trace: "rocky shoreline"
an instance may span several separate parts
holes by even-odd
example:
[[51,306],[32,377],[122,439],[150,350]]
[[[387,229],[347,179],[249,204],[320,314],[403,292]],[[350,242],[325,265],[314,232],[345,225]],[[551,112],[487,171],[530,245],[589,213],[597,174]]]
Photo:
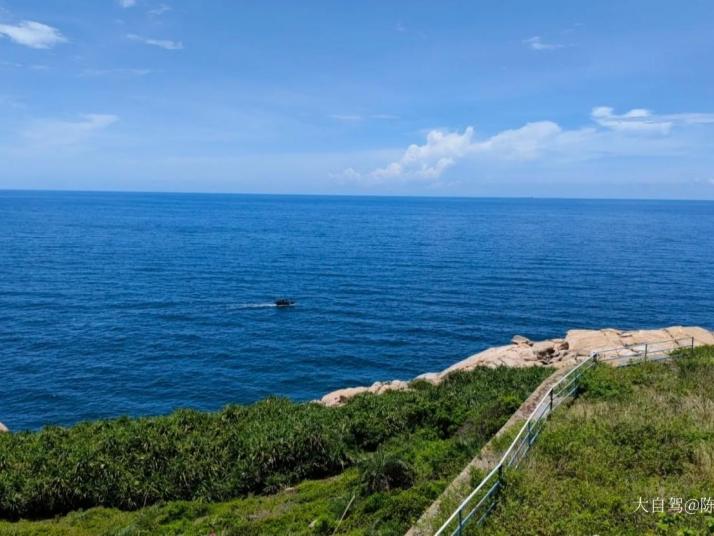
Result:
[[[454,371],[468,371],[480,366],[492,367],[505,366],[512,367],[551,366],[557,368],[567,367],[584,359],[594,352],[618,347],[666,342],[671,343],[687,338],[694,338],[696,345],[714,345],[714,331],[695,326],[673,326],[667,328],[648,330],[625,331],[609,328],[597,330],[574,329],[567,332],[564,338],[549,339],[541,341],[532,341],[525,337],[518,335],[513,337],[510,344],[489,348],[454,364],[442,371],[424,373],[409,381],[395,380],[384,382],[376,382],[370,386],[349,387],[333,391],[323,396],[318,402],[327,406],[337,406],[357,395],[364,393],[381,394],[388,391],[408,389],[410,381],[422,380],[437,384]],[[0,421],[0,433],[9,431]]]
[[[626,331],[609,328],[597,330],[574,329],[567,332],[564,338],[549,339],[542,341],[532,341],[525,337],[518,335],[513,337],[510,344],[486,349],[463,360],[439,372],[430,372],[419,375],[413,380],[424,380],[435,384],[439,383],[452,372],[471,370],[479,366],[493,367],[504,366],[512,367],[551,366],[558,368],[570,366],[586,358],[593,352],[633,345],[663,343],[682,345],[681,339],[693,337],[696,345],[714,345],[714,331],[695,326],[673,326],[660,329]],[[392,390],[403,390],[409,388],[409,382],[401,379],[385,382],[376,382],[368,387],[364,386],[345,388],[331,392],[322,397],[319,402],[327,406],[337,406],[357,395],[364,393],[380,394]]]

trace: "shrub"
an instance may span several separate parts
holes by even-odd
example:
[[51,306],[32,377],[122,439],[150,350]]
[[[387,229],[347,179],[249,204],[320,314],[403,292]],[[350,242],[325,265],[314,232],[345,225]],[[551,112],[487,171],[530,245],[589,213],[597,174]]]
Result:
[[[517,401],[522,400],[551,372],[545,368],[517,369],[498,368],[455,374],[438,386],[419,384],[419,389],[356,397],[341,407],[329,408],[315,403],[294,403],[282,398],[270,398],[249,406],[229,406],[216,413],[181,410],[167,416],[131,419],[127,418],[81,423],[70,428],[48,427],[40,431],[0,434],[0,516],[11,519],[46,517],[95,506],[111,506],[129,511],[159,502],[178,500],[221,501],[254,493],[268,493],[303,480],[335,475],[394,438],[424,430],[426,436],[450,437],[466,422],[484,421],[484,425],[471,425],[467,431],[473,445],[483,444],[491,433],[504,423]],[[388,487],[408,484],[408,468],[391,462],[385,466]]]
[[370,494],[389,491],[394,489],[411,487],[415,479],[415,473],[413,468],[405,461],[390,455],[385,455],[384,451],[381,449],[375,453],[364,458],[359,464],[360,476],[360,486],[364,494]]

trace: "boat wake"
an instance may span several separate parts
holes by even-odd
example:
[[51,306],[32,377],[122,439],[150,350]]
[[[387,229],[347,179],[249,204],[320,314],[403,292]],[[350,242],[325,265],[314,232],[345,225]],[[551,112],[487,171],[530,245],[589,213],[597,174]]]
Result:
[[274,308],[278,306],[272,302],[266,302],[264,303],[252,303],[242,304],[228,305],[227,308],[230,309],[243,309],[266,308]]

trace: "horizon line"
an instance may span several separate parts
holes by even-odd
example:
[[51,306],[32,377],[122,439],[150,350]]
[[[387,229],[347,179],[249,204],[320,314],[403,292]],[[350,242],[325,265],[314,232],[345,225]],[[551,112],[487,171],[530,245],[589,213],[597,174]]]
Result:
[[79,193],[88,194],[95,193],[118,194],[185,195],[230,196],[257,196],[294,197],[332,197],[355,198],[447,199],[495,199],[528,200],[562,200],[591,201],[678,201],[701,202],[714,202],[714,198],[705,199],[683,198],[633,197],[567,197],[526,195],[512,196],[502,195],[498,196],[478,195],[431,195],[409,194],[355,194],[333,193],[284,193],[250,192],[210,191],[151,190],[127,190],[97,189],[93,190],[68,188],[64,189],[48,188],[0,188],[0,193],[9,192]]

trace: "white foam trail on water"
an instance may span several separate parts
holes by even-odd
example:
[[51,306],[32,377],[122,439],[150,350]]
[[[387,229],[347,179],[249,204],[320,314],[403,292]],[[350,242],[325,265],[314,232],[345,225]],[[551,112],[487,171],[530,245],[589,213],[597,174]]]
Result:
[[230,309],[242,309],[261,308],[265,308],[276,307],[278,306],[274,303],[267,302],[269,303],[252,303],[244,304],[228,305],[227,308]]

